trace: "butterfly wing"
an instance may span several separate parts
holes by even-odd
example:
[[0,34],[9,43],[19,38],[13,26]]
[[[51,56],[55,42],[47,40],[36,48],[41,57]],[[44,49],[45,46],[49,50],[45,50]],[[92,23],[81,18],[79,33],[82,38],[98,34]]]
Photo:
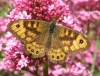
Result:
[[17,38],[21,41],[24,42],[24,46],[26,54],[33,56],[31,57],[33,58],[37,58],[41,57],[45,55],[45,43],[48,35],[46,31],[47,31],[49,23],[48,23],[44,21],[36,20],[32,20],[26,19],[24,20],[18,20],[11,22],[8,26],[9,31]]
[[26,54],[31,56],[32,58],[36,58],[43,57],[45,55],[46,49],[47,48],[45,48],[48,36],[48,33],[47,32],[43,32],[40,36],[31,42],[27,43],[26,42],[24,46]]
[[[60,64],[64,62],[67,55],[63,50],[61,45],[60,45],[59,41],[57,37],[57,35],[58,34],[54,33],[51,38],[50,48],[48,48],[48,53],[47,51],[48,58],[51,62],[57,64],[55,63],[60,63]],[[49,43],[48,42],[48,44],[49,44]]]
[[8,28],[11,33],[17,38],[23,42],[25,43],[30,42],[36,39],[39,35],[43,33],[44,30],[45,32],[45,30],[49,24],[48,22],[37,20],[32,20],[26,19],[24,20],[20,20],[12,21],[12,22],[8,24]]
[[75,53],[87,50],[89,47],[90,49],[90,43],[88,39],[86,38],[88,37],[86,37],[81,33],[77,31],[71,29],[63,26],[57,26],[58,33],[58,37],[61,45],[62,45],[63,48],[65,53]]

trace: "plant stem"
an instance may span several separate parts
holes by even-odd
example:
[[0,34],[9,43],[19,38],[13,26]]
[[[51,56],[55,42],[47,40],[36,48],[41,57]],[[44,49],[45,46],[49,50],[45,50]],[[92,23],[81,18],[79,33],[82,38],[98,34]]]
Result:
[[36,60],[35,66],[36,70],[34,72],[34,76],[39,76],[38,71],[39,66],[39,62],[37,61]]
[[91,67],[91,70],[93,76],[93,73],[95,66],[97,55],[97,49],[96,49],[93,56],[93,63]]
[[97,51],[98,53],[97,47],[98,49],[98,39],[96,42],[96,48],[94,52],[93,59],[93,63],[91,67],[92,74],[93,76],[93,72],[94,70],[97,57]]
[[43,76],[48,76],[48,64],[46,60],[44,58],[43,70]]
[[38,66],[36,64],[36,67],[35,76],[38,76]]

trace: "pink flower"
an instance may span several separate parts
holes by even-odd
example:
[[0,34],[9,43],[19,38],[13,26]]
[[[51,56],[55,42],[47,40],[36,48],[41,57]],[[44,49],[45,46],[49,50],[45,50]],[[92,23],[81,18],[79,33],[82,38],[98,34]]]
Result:
[[6,25],[6,21],[4,20],[0,17],[0,33],[6,31],[7,27]]
[[31,15],[28,15],[26,11],[17,11],[16,7],[15,9],[14,9],[9,13],[11,14],[6,16],[10,19],[10,21],[21,19],[31,19]]
[[29,72],[25,72],[22,76],[36,76],[34,75]]
[[88,30],[92,28],[89,28],[89,27],[91,23],[95,23],[99,20],[100,16],[100,7],[99,9],[100,5],[100,3],[99,5],[100,1],[98,0],[70,0],[66,1],[66,4],[69,5],[70,11],[71,12],[74,14],[72,15],[78,19],[76,21],[79,26],[81,26],[81,28],[83,28],[84,33],[88,28]]
[[100,49],[98,49],[97,52],[96,64],[97,71],[98,70],[99,70],[98,66],[100,65]]
[[29,60],[28,59],[23,56],[25,55],[21,55],[21,59],[19,60],[17,65],[17,69],[20,70],[23,68],[28,66],[29,62]]
[[0,70],[3,70],[7,71],[7,67],[5,67],[3,59],[1,62],[0,60]]
[[92,76],[90,72],[80,63],[73,63],[75,64],[70,64],[69,68],[61,68],[60,66],[53,71],[51,72],[49,76],[89,76],[87,75]]
[[[71,14],[70,13],[68,5],[66,5],[63,1],[59,0],[50,0],[46,1],[48,0],[38,1],[22,0],[18,1],[20,0],[15,0],[14,7],[14,9],[9,13],[11,14],[7,16],[12,22],[12,20],[23,19],[33,19],[42,20],[49,21],[49,22],[53,20],[54,19],[61,20],[61,21],[60,23],[65,26],[69,26],[70,28],[74,28],[75,30],[79,30],[79,31],[81,30],[77,28],[79,27],[75,25],[75,22],[73,22],[73,18]],[[70,21],[69,19],[70,17]]]
[[87,70],[86,69],[81,63],[76,63],[72,65],[70,66],[72,67],[68,68],[69,73],[68,71],[67,75],[71,76],[75,75],[73,76],[89,76],[87,75],[92,76],[90,72]]

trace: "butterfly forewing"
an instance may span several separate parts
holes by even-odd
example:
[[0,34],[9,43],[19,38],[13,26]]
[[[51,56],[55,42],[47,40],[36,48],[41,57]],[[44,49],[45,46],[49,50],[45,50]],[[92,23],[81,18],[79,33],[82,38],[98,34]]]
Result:
[[69,53],[75,53],[84,51],[88,49],[89,47],[90,49],[90,44],[88,39],[86,38],[88,37],[86,37],[81,33],[77,31],[71,29],[63,26],[57,26],[58,33],[58,37],[61,45],[63,46],[64,52]]
[[30,42],[37,38],[42,32],[46,30],[49,24],[49,23],[44,21],[38,20],[30,20],[27,19],[23,20],[18,20],[11,22],[8,26],[9,31],[11,31],[11,34],[12,32],[15,37],[16,35],[16,39],[17,38],[23,42],[25,42],[23,43],[27,42],[25,43]]

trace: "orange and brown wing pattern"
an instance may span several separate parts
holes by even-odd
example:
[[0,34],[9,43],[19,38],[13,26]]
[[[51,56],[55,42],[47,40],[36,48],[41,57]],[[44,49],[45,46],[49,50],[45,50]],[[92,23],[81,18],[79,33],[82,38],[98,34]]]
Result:
[[88,37],[86,37],[81,33],[75,30],[73,30],[69,28],[62,26],[57,26],[58,33],[58,37],[61,45],[62,45],[63,48],[65,53],[75,53],[84,51],[88,49],[89,47],[90,49],[90,43],[88,39],[86,38]]
[[67,54],[70,53],[75,53],[83,51],[88,49],[90,46],[89,40],[81,33],[72,29],[62,26],[55,26],[55,21],[53,21],[50,23],[44,21],[38,20],[33,20],[25,19],[23,20],[19,19],[21,20],[12,21],[12,22],[8,24],[8,28],[11,33],[18,39],[23,42],[24,42],[24,49],[27,55],[29,55],[31,54],[32,59],[33,58],[37,58],[42,57],[46,54],[48,55],[48,59],[53,63],[63,63],[66,58]]
[[45,55],[46,51],[46,45],[48,34],[47,32],[43,32],[40,36],[33,41],[28,43],[25,43],[24,46],[25,51],[28,56],[29,54],[32,58],[36,58],[43,57]]
[[35,39],[42,33],[43,33],[44,30],[48,27],[49,23],[44,21],[38,20],[31,20],[27,19],[23,20],[24,19],[20,20],[12,21],[12,22],[8,24],[8,28],[11,33],[17,38],[23,42],[25,42],[23,43],[27,42],[25,43],[30,42]]
[[63,50],[59,40],[58,39],[57,34],[55,32],[52,36],[50,46],[50,48],[48,48],[48,53],[47,51],[48,58],[51,62],[57,64],[55,63],[60,63],[60,64],[64,62],[67,56],[67,55]]

